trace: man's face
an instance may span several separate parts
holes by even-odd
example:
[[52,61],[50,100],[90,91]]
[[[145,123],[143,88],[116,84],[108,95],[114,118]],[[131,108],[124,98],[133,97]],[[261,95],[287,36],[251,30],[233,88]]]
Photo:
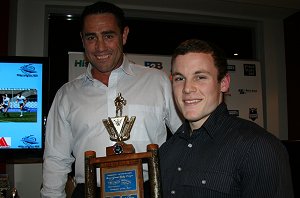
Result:
[[121,65],[123,60],[123,46],[126,42],[128,33],[129,31],[127,26],[122,34],[114,15],[109,13],[105,13],[103,14],[95,14],[86,16],[81,34],[82,41],[86,56],[89,61],[96,70],[95,72],[106,73],[110,74],[110,72]]
[[223,94],[221,93],[227,91],[229,87],[230,78],[227,74],[219,83],[217,78],[218,76],[218,71],[214,64],[213,58],[210,54],[200,53],[188,53],[185,55],[180,55],[176,58],[172,67],[172,84],[174,97],[177,105],[179,109],[185,118],[190,122],[192,129],[200,128],[209,116],[222,101]]

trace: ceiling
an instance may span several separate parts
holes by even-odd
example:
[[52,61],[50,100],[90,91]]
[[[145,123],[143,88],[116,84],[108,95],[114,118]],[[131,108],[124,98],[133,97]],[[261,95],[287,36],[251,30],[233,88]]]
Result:
[[253,4],[261,5],[265,6],[269,6],[285,8],[300,8],[300,1],[298,0],[221,0],[223,1],[234,2],[238,3]]
[[[181,13],[206,14],[212,12],[217,15],[224,16],[228,15],[232,16],[236,15],[240,17],[242,16],[249,17],[280,18],[282,19],[300,11],[300,0],[121,0],[110,0],[108,1],[116,4],[125,9],[132,9],[153,11],[172,12]],[[55,2],[75,2],[81,5],[87,5],[97,0],[92,0],[88,1],[84,0],[53,0]],[[52,1],[52,0],[44,0],[47,1]]]

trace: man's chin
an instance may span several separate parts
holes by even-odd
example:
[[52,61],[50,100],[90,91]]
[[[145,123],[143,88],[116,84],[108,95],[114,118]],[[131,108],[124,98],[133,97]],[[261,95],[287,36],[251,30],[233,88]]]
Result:
[[199,115],[198,117],[195,113],[189,112],[190,113],[185,113],[184,115],[185,119],[186,119],[191,122],[194,122],[199,120]]

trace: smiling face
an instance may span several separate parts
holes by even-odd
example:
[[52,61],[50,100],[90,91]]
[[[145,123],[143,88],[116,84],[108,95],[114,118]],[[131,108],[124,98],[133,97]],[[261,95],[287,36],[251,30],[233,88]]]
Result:
[[123,33],[121,31],[117,23],[117,21],[114,15],[110,13],[104,13],[102,14],[92,14],[85,17],[84,22],[83,28],[81,34],[82,42],[85,49],[85,53],[87,58],[93,67],[92,71],[93,77],[103,82],[107,81],[110,74],[114,69],[119,67],[122,63],[123,59],[123,45],[125,45],[127,40],[127,36],[129,31],[128,27],[125,27]]
[[219,82],[218,79],[218,71],[214,64],[214,61],[211,54],[203,53],[188,53],[184,55],[178,55],[173,62],[172,69],[172,83],[174,98],[179,109],[183,115],[189,122],[192,130],[200,128],[210,115],[222,101],[223,96],[223,92],[227,92],[229,88],[230,78],[228,74]]

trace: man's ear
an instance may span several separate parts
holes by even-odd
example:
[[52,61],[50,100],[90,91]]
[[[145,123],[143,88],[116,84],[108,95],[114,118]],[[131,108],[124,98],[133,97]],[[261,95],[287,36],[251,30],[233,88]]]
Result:
[[85,48],[84,43],[82,32],[80,32],[80,35],[82,43],[83,48]]
[[123,39],[123,45],[125,45],[127,41],[127,39],[129,32],[129,28],[127,25],[124,29],[122,37]]
[[226,92],[229,90],[230,84],[230,75],[227,73],[223,78],[221,81],[221,92],[225,93]]

